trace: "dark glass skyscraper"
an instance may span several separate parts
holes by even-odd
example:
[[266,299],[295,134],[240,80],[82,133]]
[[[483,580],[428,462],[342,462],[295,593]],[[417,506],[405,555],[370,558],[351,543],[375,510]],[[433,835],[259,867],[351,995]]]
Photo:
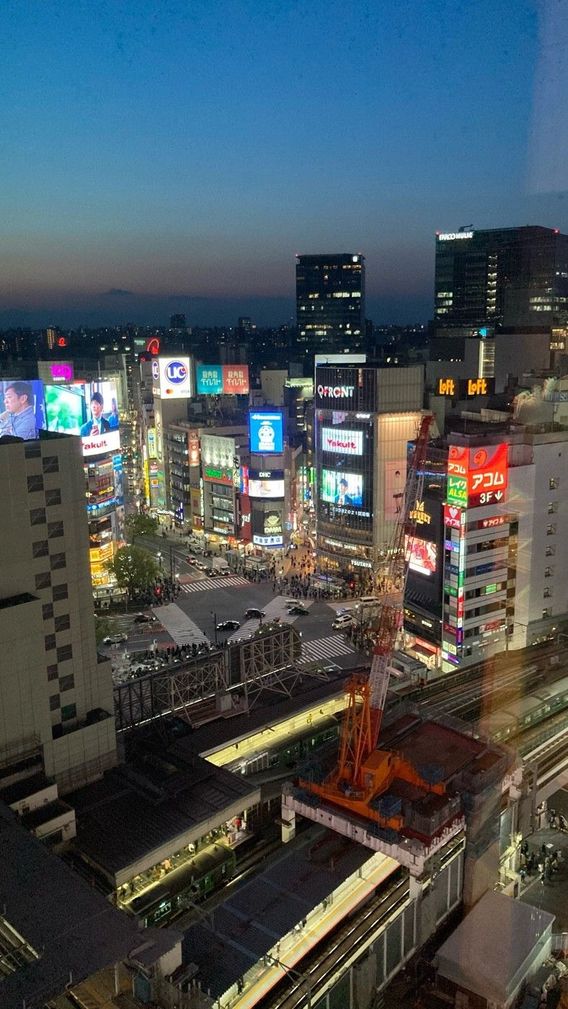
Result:
[[436,238],[435,319],[437,330],[487,327],[517,329],[538,329],[568,322],[568,237],[557,230],[538,226],[484,230],[462,229],[458,232],[438,233]]
[[362,344],[365,332],[365,268],[363,255],[343,253],[324,255],[298,255],[296,267],[296,289],[298,342],[310,350],[344,350],[357,348]]

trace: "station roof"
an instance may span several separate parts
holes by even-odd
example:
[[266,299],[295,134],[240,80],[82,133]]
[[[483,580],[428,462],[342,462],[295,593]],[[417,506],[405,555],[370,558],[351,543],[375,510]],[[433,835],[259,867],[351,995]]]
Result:
[[225,820],[259,801],[259,789],[244,778],[217,767],[198,756],[185,752],[182,745],[174,744],[167,749],[160,747],[142,749],[126,763],[107,772],[102,779],[66,796],[66,800],[75,808],[77,816],[77,849],[116,885],[147,869],[185,845],[222,824]]
[[199,979],[204,990],[211,989],[212,998],[217,998],[249,970],[317,906],[370,859],[371,852],[363,846],[332,834],[320,827],[310,827],[285,849],[284,853],[261,874],[241,886],[212,914],[213,930],[203,921],[196,922],[185,934],[183,945],[184,960],[199,965]]
[[541,938],[551,929],[555,915],[490,890],[484,895],[441,947],[437,955],[440,975],[492,1002],[503,1003],[514,994],[525,975],[523,968],[537,952]]
[[[2,854],[2,871],[0,875],[0,902],[2,929],[0,944],[0,1003],[6,1007],[26,1006],[30,1009],[40,1007],[63,991],[70,980],[76,983],[104,968],[126,958],[140,946],[141,939],[136,922],[117,910],[70,869],[65,863],[25,830],[8,807],[0,801],[0,850]],[[180,939],[179,933],[149,929],[143,935],[150,943],[148,954],[154,962]],[[1,966],[3,961],[15,970],[6,974]]]

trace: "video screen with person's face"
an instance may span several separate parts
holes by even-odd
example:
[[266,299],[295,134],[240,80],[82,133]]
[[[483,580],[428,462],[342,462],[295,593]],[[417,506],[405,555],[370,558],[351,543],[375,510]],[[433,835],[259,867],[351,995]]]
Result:
[[0,381],[0,437],[10,436],[17,437],[27,440],[32,440],[38,437],[38,430],[46,428],[43,381],[35,380],[30,381],[16,379]]
[[115,383],[102,381],[68,386],[46,386],[45,396],[48,430],[81,436],[84,456],[90,456],[111,451],[118,451],[120,446],[118,401]]
[[321,499],[325,502],[341,506],[356,508],[361,508],[363,504],[363,476],[356,473],[323,469],[322,474]]

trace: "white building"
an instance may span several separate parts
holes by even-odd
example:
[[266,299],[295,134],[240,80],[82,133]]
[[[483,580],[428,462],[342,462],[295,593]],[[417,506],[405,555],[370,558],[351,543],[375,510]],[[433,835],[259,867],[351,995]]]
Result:
[[110,661],[100,661],[96,652],[83,463],[80,438],[43,433],[39,440],[23,442],[5,438],[0,441],[0,480],[4,493],[3,521],[0,525],[0,768],[4,768],[4,780],[10,776],[9,770],[35,763],[65,791],[96,778],[117,762]]

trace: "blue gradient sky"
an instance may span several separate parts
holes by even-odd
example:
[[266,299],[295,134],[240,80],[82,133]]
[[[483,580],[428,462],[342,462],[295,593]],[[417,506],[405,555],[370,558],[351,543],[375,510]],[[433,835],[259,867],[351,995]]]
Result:
[[0,325],[61,323],[165,322],[172,311],[186,311],[189,323],[230,324],[238,314],[251,314],[262,324],[285,322],[293,316],[295,252],[359,251],[367,257],[368,315],[376,321],[425,320],[431,315],[434,231],[469,224],[479,227],[539,223],[568,230],[568,207],[561,181],[548,184],[539,167],[547,159],[546,122],[556,123],[557,109],[548,107],[545,96],[567,69],[542,52],[543,25],[558,17],[554,38],[566,27],[558,2],[549,0],[539,12],[529,0],[382,0],[346,3],[333,0],[66,0],[5,0],[0,13],[3,59],[0,66],[2,154],[0,285]]

